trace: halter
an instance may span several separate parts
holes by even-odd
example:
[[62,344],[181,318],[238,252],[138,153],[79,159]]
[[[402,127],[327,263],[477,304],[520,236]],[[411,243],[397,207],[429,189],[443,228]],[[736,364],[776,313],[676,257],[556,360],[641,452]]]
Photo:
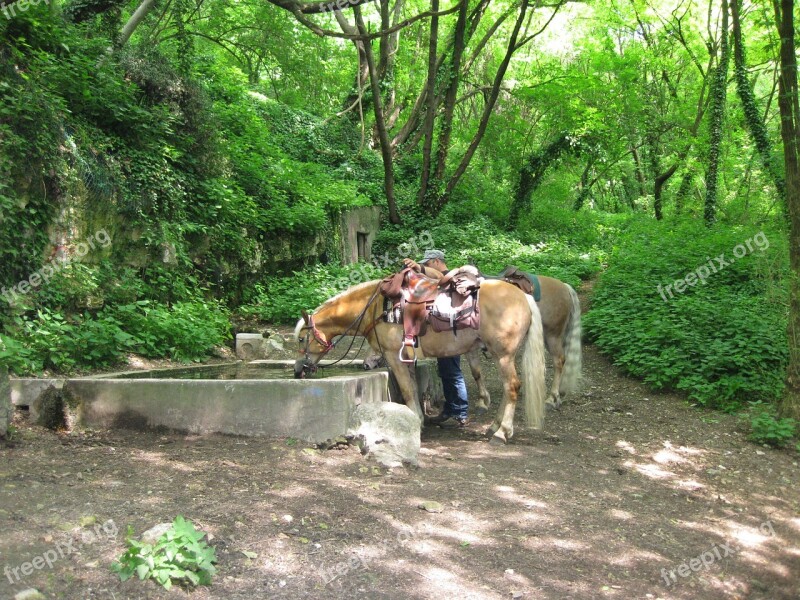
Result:
[[336,344],[325,339],[324,335],[318,329],[314,323],[313,316],[314,315],[310,315],[308,327],[315,339],[324,349],[325,354],[332,349]]
[[[336,346],[337,342],[329,342],[314,324],[313,314],[308,316],[308,323],[305,328],[310,330],[315,340],[323,349],[322,354],[326,354]],[[364,308],[343,333],[338,336],[340,340],[341,338],[354,328],[357,333],[359,327],[365,316],[370,306],[376,298],[379,290],[377,286]],[[344,356],[338,359],[325,367],[330,367],[342,361],[352,347],[354,339]],[[364,339],[374,327],[378,319],[369,325],[368,331],[363,334]],[[308,360],[308,340],[306,340],[306,345],[304,353],[307,362]],[[320,368],[324,365],[318,365]],[[318,366],[314,365],[315,369]]]

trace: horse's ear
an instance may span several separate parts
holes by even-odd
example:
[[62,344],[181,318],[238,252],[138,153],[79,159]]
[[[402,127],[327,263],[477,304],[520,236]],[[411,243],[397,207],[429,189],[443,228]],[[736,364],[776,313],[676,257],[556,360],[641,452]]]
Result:
[[306,324],[308,324],[310,319],[309,315],[306,310],[302,310],[301,313],[301,315]]

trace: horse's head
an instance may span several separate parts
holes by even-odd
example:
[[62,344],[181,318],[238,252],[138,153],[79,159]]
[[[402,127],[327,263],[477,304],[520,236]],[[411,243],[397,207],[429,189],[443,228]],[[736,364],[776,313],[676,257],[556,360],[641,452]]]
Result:
[[295,328],[294,335],[295,339],[298,343],[299,351],[301,357],[296,360],[294,367],[295,378],[303,378],[307,375],[316,372],[319,361],[333,346],[327,335],[318,328],[313,315],[309,315],[303,310],[303,317],[298,322]]

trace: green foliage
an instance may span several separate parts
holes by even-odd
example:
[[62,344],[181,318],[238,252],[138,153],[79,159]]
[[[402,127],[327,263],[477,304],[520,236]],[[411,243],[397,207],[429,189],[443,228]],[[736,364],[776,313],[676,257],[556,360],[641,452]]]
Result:
[[126,320],[130,331],[135,332],[136,338],[136,352],[149,357],[169,356],[176,359],[185,361],[199,358],[205,355],[214,347],[222,344],[230,338],[228,313],[219,303],[198,301],[176,303],[169,308],[149,301],[139,301],[134,305],[122,306],[117,309],[117,313]]
[[[580,248],[567,241],[552,234],[544,241],[525,243],[510,234],[501,231],[486,218],[473,218],[470,222],[438,224],[428,228],[433,247],[444,250],[448,266],[453,267],[465,264],[473,264],[486,274],[496,275],[507,266],[512,264],[528,272],[555,277],[575,287],[600,269],[606,253],[596,248]],[[387,229],[379,235],[379,248],[397,254],[396,250],[402,243],[415,238],[419,239],[419,233],[408,229]],[[537,237],[532,233],[528,233],[532,237]]]
[[750,420],[751,432],[747,438],[752,441],[777,447],[784,447],[789,443],[795,434],[797,422],[790,418],[778,418],[775,414],[774,406],[765,405],[761,402],[752,402],[750,412]]
[[10,335],[0,335],[5,349],[0,349],[0,361],[7,363],[11,371],[18,375],[27,375],[46,369],[67,373],[82,369],[114,366],[122,362],[128,352],[154,358],[166,356],[185,361],[203,357],[212,349],[230,338],[228,312],[219,303],[202,301],[178,302],[170,307],[143,299],[133,304],[105,307],[95,313],[88,311],[66,315],[41,307],[35,314],[18,317],[6,327]]
[[193,524],[178,515],[170,528],[153,544],[137,541],[129,534],[126,551],[111,567],[113,572],[117,573],[123,582],[129,580],[135,573],[140,580],[154,579],[168,591],[174,583],[187,586],[209,585],[216,572],[214,565],[217,561],[215,548],[207,544],[203,539],[205,533],[196,530]]
[[303,310],[310,312],[326,300],[356,284],[384,277],[387,273],[371,264],[361,263],[344,267],[333,265],[316,265],[288,276],[268,277],[265,283],[255,284],[248,292],[246,298],[247,302],[237,311],[244,316],[254,316],[269,322],[276,323],[293,324],[299,319]]
[[22,375],[40,372],[43,368],[43,362],[35,350],[29,347],[10,336],[0,334],[0,363],[7,366],[10,374]]
[[63,372],[69,372],[80,366],[106,367],[118,363],[124,358],[126,352],[134,349],[135,337],[123,330],[122,324],[111,312],[103,311],[96,316],[87,313],[68,316],[42,308],[33,316],[25,316],[16,319],[13,327],[9,328],[18,339],[5,338],[6,344],[24,348],[21,357],[10,364],[10,368],[18,374],[25,374],[30,367],[41,367]]
[[642,222],[632,225],[609,260],[610,266],[595,288],[591,309],[584,321],[586,328],[603,352],[613,356],[616,363],[635,376],[641,377],[657,389],[668,388],[686,391],[690,399],[707,406],[736,410],[745,400],[775,400],[782,391],[787,359],[785,290],[779,282],[787,269],[785,240],[779,232],[768,232],[769,249],[760,250],[751,242],[754,250],[714,273],[710,271],[703,284],[697,280],[682,293],[674,291],[675,282],[722,254],[731,260],[735,248],[757,234],[754,229],[719,225],[710,231],[696,221],[677,224]]

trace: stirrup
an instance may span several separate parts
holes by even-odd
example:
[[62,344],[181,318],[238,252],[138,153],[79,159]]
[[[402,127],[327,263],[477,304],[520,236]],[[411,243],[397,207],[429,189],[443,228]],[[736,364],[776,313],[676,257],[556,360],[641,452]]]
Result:
[[[403,345],[399,348],[398,358],[400,362],[407,364],[412,364],[416,365],[417,360],[416,355],[414,340],[412,339],[404,339]],[[404,349],[409,347],[412,358],[404,358]]]

